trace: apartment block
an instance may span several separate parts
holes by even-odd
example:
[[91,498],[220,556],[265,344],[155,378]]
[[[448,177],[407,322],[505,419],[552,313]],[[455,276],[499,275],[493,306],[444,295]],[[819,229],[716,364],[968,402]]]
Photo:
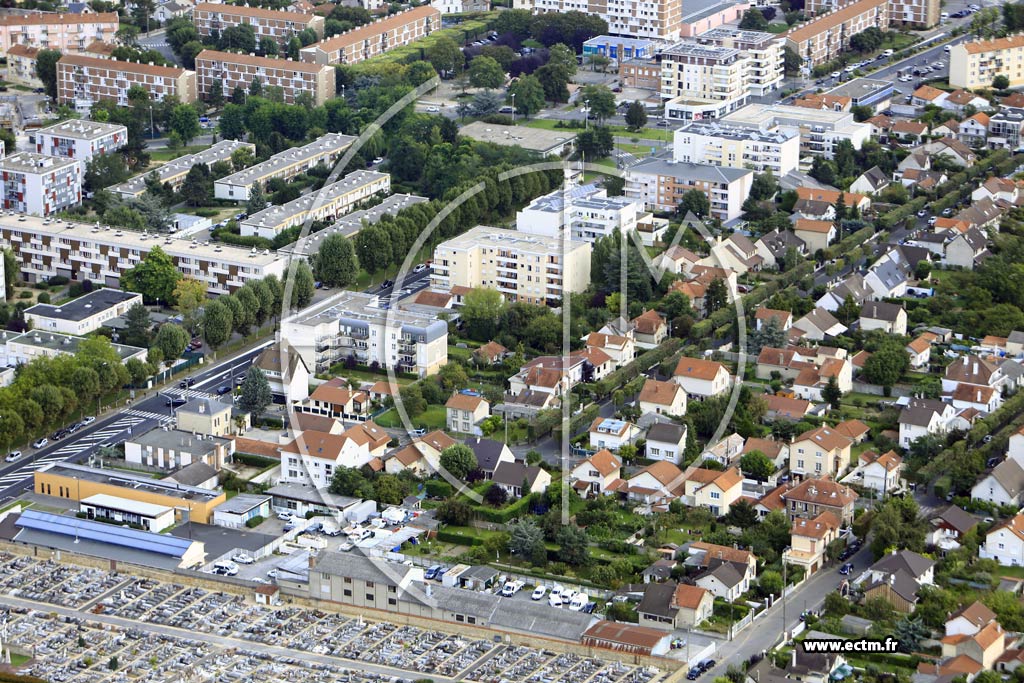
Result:
[[6,52],[7,66],[5,73],[6,80],[12,83],[34,88],[42,87],[42,82],[38,77],[36,70],[36,60],[40,49],[20,44],[10,46]]
[[300,61],[317,64],[353,64],[385,53],[394,48],[406,45],[427,35],[441,27],[441,11],[429,5],[422,5],[356,28],[306,47],[300,51]]
[[696,41],[701,44],[737,49],[744,53],[748,59],[745,80],[751,95],[762,96],[779,88],[784,75],[784,42],[778,35],[766,32],[742,30],[734,26],[720,26],[697,36]]
[[103,99],[115,101],[118,105],[127,106],[129,89],[138,84],[147,90],[154,101],[162,101],[165,97],[176,96],[183,102],[190,103],[196,101],[196,80],[194,71],[173,67],[161,66],[81,55],[65,55],[57,63],[57,98],[59,103],[69,105],[81,112],[88,112],[94,103]]
[[747,55],[738,49],[709,45],[703,45],[690,41],[677,43],[661,53],[662,78],[661,97],[666,100],[666,118],[680,120],[699,120],[720,118],[746,104],[749,96],[746,79],[749,63]]
[[754,172],[748,169],[679,162],[672,159],[653,157],[627,168],[625,182],[625,196],[643,203],[646,209],[654,211],[676,211],[684,195],[691,190],[699,190],[708,197],[712,215],[724,221],[729,221],[739,217],[742,212],[742,204],[749,194]]
[[315,191],[310,192],[282,206],[273,206],[250,216],[239,224],[242,236],[258,236],[271,239],[292,226],[301,225],[307,221],[332,221],[348,212],[357,204],[380,192],[390,192],[390,175],[368,170],[358,170],[347,175],[342,179]]
[[507,301],[559,306],[565,293],[584,292],[590,281],[591,244],[587,243],[537,235],[527,235],[516,231],[483,226],[478,226],[463,234],[439,244],[434,251],[431,283],[434,288],[446,290],[456,286],[473,288],[486,287],[498,290]]
[[298,352],[311,372],[325,372],[333,365],[354,358],[357,363],[392,368],[425,376],[434,373],[447,362],[447,324],[433,313],[414,310],[399,306],[387,310],[380,308],[378,296],[354,291],[343,291],[281,321],[281,337]]
[[888,29],[890,19],[889,0],[858,0],[803,24],[785,34],[785,45],[798,54],[803,60],[803,67],[807,72],[814,67],[831,61],[847,48],[851,37],[871,27],[876,27],[884,31]]
[[841,140],[849,140],[855,149],[860,149],[863,143],[870,138],[871,124],[855,122],[853,113],[782,105],[751,104],[725,117],[720,123],[737,128],[743,128],[764,133],[791,130],[799,133],[801,156],[819,155],[832,159],[835,145]]
[[220,140],[210,147],[195,154],[181,156],[152,170],[137,175],[122,183],[107,188],[118,197],[126,199],[139,197],[147,190],[146,179],[151,174],[155,174],[160,183],[176,190],[180,187],[191,168],[196,165],[201,164],[211,167],[216,163],[222,161],[230,161],[233,153],[239,149],[249,149],[255,157],[256,148],[253,143],[230,140]]
[[310,64],[289,60],[208,50],[204,50],[196,57],[195,64],[198,95],[207,100],[219,83],[221,93],[225,98],[229,98],[236,88],[249,89],[254,80],[261,82],[264,87],[280,87],[285,103],[292,104],[300,94],[305,93],[312,99],[313,104],[318,106],[335,96],[335,74],[332,66]]
[[76,161],[30,152],[20,152],[0,159],[0,196],[3,210],[44,217],[81,204],[82,165]]
[[966,42],[951,46],[949,54],[950,62],[949,82],[951,86],[968,89],[989,88],[996,76],[1001,75],[1008,77],[1011,88],[1024,84],[1024,33],[988,41]]
[[698,121],[689,124],[677,130],[674,135],[674,158],[681,162],[740,168],[750,168],[759,172],[771,170],[777,179],[798,168],[800,157],[800,136],[799,131],[789,128],[764,132],[747,128],[732,127],[719,122],[708,122]]
[[255,33],[257,43],[264,38],[270,38],[276,41],[281,48],[286,47],[291,38],[306,29],[311,29],[321,38],[324,33],[324,17],[310,13],[271,10],[258,7],[217,3],[197,3],[192,14],[194,24],[199,35],[204,38],[219,34],[229,28],[241,25],[250,25]]
[[[918,29],[929,28],[939,23],[941,8],[941,0],[889,0],[889,20],[892,25],[902,25]],[[825,12],[830,12],[845,4],[839,0],[808,0],[805,4],[805,13],[810,16]]]
[[84,171],[85,165],[96,156],[116,151],[127,144],[128,139],[126,126],[121,125],[87,120],[71,119],[38,130],[33,134],[36,153],[79,161]]
[[603,0],[514,0],[513,8],[526,9],[536,13],[561,13],[576,11],[599,16],[608,23],[609,33],[617,36],[664,41],[676,41],[684,37],[690,37],[725,24],[738,22],[746,9],[751,6],[750,2],[731,0],[703,0],[685,3],[662,0],[618,0],[614,2]]
[[620,61],[618,72],[620,83],[622,87],[636,88],[661,91],[661,65],[657,60],[637,59]]
[[[89,280],[98,285],[117,288],[121,274],[137,265],[154,246],[160,246],[170,257],[182,274],[204,282],[210,294],[223,294],[233,292],[249,281],[261,279],[269,275],[284,276],[287,260],[276,253],[167,236],[160,236],[68,221],[0,214],[0,237],[4,246],[10,246],[20,261],[19,269],[20,277],[29,282],[39,282],[54,276],[62,276],[76,281]],[[78,169],[77,163],[68,161],[68,165]]]
[[990,149],[997,149],[1001,148],[1016,150],[1021,147],[1024,140],[1024,108],[1010,107],[1003,107],[989,118],[987,144]]
[[565,190],[558,190],[537,198],[517,213],[516,224],[518,232],[552,238],[560,237],[568,229],[570,239],[592,243],[598,239],[610,235],[615,229],[624,235],[637,229],[638,220],[644,213],[642,207],[635,201],[622,197],[608,197],[606,190],[595,185],[572,186]]
[[5,54],[16,44],[39,49],[56,50],[66,54],[70,52],[82,52],[94,41],[113,43],[119,26],[118,14],[114,12],[83,14],[41,12],[25,14],[11,14],[0,16],[0,51]]
[[490,3],[486,0],[431,0],[430,5],[437,9],[443,14],[454,14],[476,12],[485,12],[490,10]]
[[248,200],[252,186],[257,183],[265,184],[268,180],[275,178],[287,180],[320,164],[329,164],[339,158],[356,138],[338,133],[329,133],[304,146],[287,150],[274,155],[265,161],[216,181],[214,185],[215,198],[242,201]]

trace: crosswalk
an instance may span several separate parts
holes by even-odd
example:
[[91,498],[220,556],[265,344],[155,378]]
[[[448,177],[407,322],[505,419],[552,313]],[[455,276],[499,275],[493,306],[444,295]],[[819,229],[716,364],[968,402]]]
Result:
[[162,421],[170,419],[168,415],[136,409],[130,409],[123,412],[118,419],[97,430],[68,443],[40,458],[0,477],[0,490],[31,477],[34,472],[49,464],[66,460],[107,441],[112,441],[131,428],[150,420]]
[[161,393],[161,396],[168,397],[174,397],[183,396],[188,399],[203,398],[211,398],[212,394],[206,391],[194,389],[184,389],[177,388],[173,389],[169,389]]

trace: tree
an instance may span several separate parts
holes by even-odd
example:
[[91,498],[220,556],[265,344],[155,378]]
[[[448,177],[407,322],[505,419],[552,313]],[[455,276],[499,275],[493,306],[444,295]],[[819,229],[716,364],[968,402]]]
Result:
[[489,88],[494,89],[501,88],[504,84],[506,75],[502,67],[494,58],[481,55],[473,58],[470,62],[469,67],[469,81],[471,86],[477,88]]
[[173,293],[178,281],[183,277],[171,259],[159,245],[152,247],[145,257],[134,267],[125,272],[121,279],[122,286],[127,290],[141,293],[145,299],[158,302],[171,303],[173,299]]
[[485,492],[484,497],[485,502],[494,507],[499,507],[505,504],[508,499],[508,493],[503,487],[496,483],[492,483]]
[[446,499],[437,509],[437,519],[443,523],[458,526],[465,526],[471,521],[473,513],[471,507],[463,501],[458,499]]
[[788,46],[784,47],[784,71],[785,75],[790,77],[795,76],[798,74],[803,63],[803,61],[797,52]]
[[766,322],[762,324],[760,329],[755,329],[748,333],[747,345],[748,349],[748,353],[754,356],[758,355],[763,348],[782,348],[785,344],[787,334],[780,324],[777,318],[773,317]]
[[542,109],[544,105],[544,89],[537,77],[530,74],[519,78],[509,89],[509,94],[517,113],[528,118]]
[[215,299],[206,304],[204,311],[202,327],[204,340],[214,351],[228,341],[232,332],[233,320],[231,311],[224,302],[219,299]]
[[837,309],[835,315],[838,320],[844,324],[848,325],[859,318],[860,314],[861,306],[857,301],[852,294],[847,294],[843,302]]
[[195,314],[206,300],[207,289],[205,284],[192,277],[184,277],[176,283],[172,296],[175,303],[175,308],[182,317],[184,326],[192,333],[196,328]]
[[993,80],[992,87],[997,90],[1005,90],[1009,88],[1010,84],[1009,78],[1003,74],[998,74]]
[[634,131],[638,131],[646,125],[648,119],[646,107],[641,101],[634,101],[629,105],[625,114],[625,121],[629,130]]
[[39,51],[36,57],[36,74],[42,83],[47,95],[52,99],[56,101],[57,95],[57,62],[62,58],[62,53],[58,51],[44,49]]
[[[246,211],[250,216],[259,212],[265,209],[267,205],[267,200],[263,190],[262,182],[257,181],[251,186],[249,197],[246,204]],[[239,164],[235,163],[233,154],[233,166],[239,171]],[[245,169],[245,166],[240,167]]]
[[577,134],[577,148],[583,159],[595,159],[609,156],[614,149],[614,137],[610,129],[606,126],[594,126]]
[[744,475],[762,481],[767,480],[775,470],[775,466],[772,460],[762,452],[758,450],[752,450],[740,457],[740,469]]
[[144,385],[150,374],[150,366],[145,362],[137,358],[131,357],[125,363],[125,367],[128,373],[132,386],[138,387]]
[[194,164],[189,170],[181,186],[180,195],[187,204],[194,207],[206,205],[212,199],[214,181],[209,167],[205,164]]
[[519,55],[510,47],[506,45],[492,45],[484,45],[480,51],[480,55],[489,57],[495,60],[500,66],[504,72],[508,72],[513,63],[519,59]]
[[188,332],[180,326],[173,323],[164,323],[159,329],[153,341],[153,345],[161,351],[163,358],[169,361],[179,358],[184,351],[190,340]]
[[769,24],[760,9],[756,8],[751,8],[746,10],[739,25],[740,29],[756,31],[766,31]]
[[843,393],[838,385],[836,375],[831,375],[826,385],[822,390],[822,397],[824,401],[828,403],[833,410],[839,410],[841,400]]
[[300,262],[295,268],[292,278],[292,306],[302,308],[308,305],[312,300],[315,290],[315,281],[311,270],[307,262]]
[[197,111],[194,107],[188,104],[179,104],[172,109],[168,118],[168,125],[171,131],[176,132],[181,139],[182,143],[186,145],[199,135],[201,130]]
[[532,519],[524,518],[514,523],[509,525],[509,539],[508,548],[511,553],[521,558],[529,559],[533,565],[545,565],[547,560],[547,553],[544,540],[544,531]]
[[427,407],[427,403],[422,394],[421,387],[417,384],[410,384],[399,389],[399,398],[403,407],[410,418],[413,418],[423,413]]
[[254,416],[260,415],[273,401],[273,395],[268,381],[262,370],[253,365],[249,370],[242,384],[237,404],[242,410]]
[[705,296],[705,304],[708,314],[712,313],[725,307],[728,301],[728,291],[724,281],[720,278],[716,278],[708,285]]
[[930,527],[927,521],[921,518],[917,502],[912,498],[891,497],[887,499],[876,510],[871,523],[871,539],[870,548],[876,560],[881,558],[893,548],[906,549],[921,553],[924,549],[926,536]]
[[[482,90],[475,93],[472,99],[467,105],[469,112],[476,116],[485,116],[497,113],[501,108],[505,100],[504,94],[494,90]],[[466,103],[460,101],[459,105],[460,107]],[[460,115],[462,111],[460,108]]]
[[909,358],[901,342],[886,344],[872,354],[865,363],[863,371],[864,380],[885,387],[890,387],[897,383],[909,367]]
[[478,464],[476,456],[472,449],[463,444],[455,444],[443,450],[440,456],[440,463],[441,467],[458,480],[464,481],[469,473],[477,468]]
[[238,51],[246,54],[256,52],[257,43],[255,33],[253,27],[247,24],[238,24],[227,28],[222,31],[220,35],[219,46],[221,50]]
[[[899,651],[907,653],[914,653],[918,650],[922,641],[930,637],[930,630],[923,624],[921,619],[908,615],[896,622],[894,629],[894,635],[898,641],[899,645]],[[1002,679],[998,674],[994,680],[1001,683]]]
[[449,73],[454,74],[461,72],[464,65],[464,56],[458,44],[452,39],[443,35],[425,50],[425,57],[439,74]]
[[150,330],[152,323],[149,310],[143,304],[139,303],[130,307],[125,316],[126,325],[124,335],[124,343],[131,346],[146,347],[149,345],[150,337]]
[[783,584],[782,578],[778,571],[771,570],[764,570],[758,578],[758,587],[759,591],[762,596],[776,596],[781,595]]
[[589,563],[590,558],[589,551],[589,539],[586,531],[572,524],[561,526],[555,536],[555,541],[559,546],[559,559],[573,566],[584,566]]
[[373,498],[372,491],[372,482],[368,481],[366,477],[360,469],[347,467],[340,467],[335,469],[329,488],[330,492],[337,495],[352,496],[360,495],[366,492],[371,492],[369,498]]
[[583,87],[579,96],[580,100],[586,102],[588,111],[588,115],[592,115],[600,122],[615,115],[617,105],[615,95],[607,86],[591,84]]
[[705,193],[697,189],[691,189],[684,194],[680,202],[677,213],[682,216],[692,213],[699,218],[706,218],[710,213],[710,201]]
[[505,306],[500,293],[494,289],[481,287],[474,289],[466,294],[461,314],[464,323],[467,336],[478,341],[490,341],[496,335],[498,322]]
[[394,259],[393,249],[388,234],[381,225],[371,225],[361,230],[356,234],[355,243],[359,263],[370,273],[374,273],[387,267],[393,263]]
[[[102,154],[95,156],[87,162],[84,177],[84,184],[87,191],[94,192],[122,182],[128,179],[130,173],[121,154],[111,153],[113,154]],[[6,148],[8,154],[13,153],[13,145]]]
[[587,56],[587,61],[592,70],[599,71],[605,73],[612,60],[608,57],[606,55],[594,53]]
[[359,270],[358,262],[353,244],[348,238],[340,234],[331,234],[323,240],[313,262],[313,273],[316,280],[329,287],[337,286],[342,287],[348,286],[354,282]]

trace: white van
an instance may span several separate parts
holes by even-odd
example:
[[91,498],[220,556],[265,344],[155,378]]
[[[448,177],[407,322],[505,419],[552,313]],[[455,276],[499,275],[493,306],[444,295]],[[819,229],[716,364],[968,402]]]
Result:
[[217,562],[213,566],[215,573],[219,573],[224,575],[231,576],[237,575],[239,569],[238,568],[237,564],[231,561],[226,561],[222,560]]
[[589,598],[587,594],[582,592],[579,592],[574,595],[569,604],[569,609],[578,612],[583,610],[589,602]]
[[885,49],[887,50],[883,51],[882,56],[886,57],[890,57],[894,54],[894,50],[892,49]]

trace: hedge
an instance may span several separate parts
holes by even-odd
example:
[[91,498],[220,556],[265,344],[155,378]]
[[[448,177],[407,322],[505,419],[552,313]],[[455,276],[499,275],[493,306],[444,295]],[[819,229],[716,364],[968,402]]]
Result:
[[602,379],[585,385],[594,395],[602,397],[610,394],[614,391],[640,375],[643,370],[654,365],[659,364],[682,347],[682,340],[675,338],[669,338],[657,347],[645,352],[626,365],[614,371]]
[[264,517],[259,515],[252,518],[245,522],[246,526],[249,528],[254,528],[260,525],[264,521]]
[[436,539],[441,542],[454,543],[460,545],[476,546],[483,545],[483,540],[477,537],[468,536],[455,532],[441,529],[436,532]]
[[498,509],[483,505],[476,505],[472,508],[475,514],[482,520],[493,523],[502,524],[520,516],[528,509],[531,496],[524,496],[518,500],[502,508]]
[[268,467],[280,464],[280,461],[276,459],[253,454],[241,453],[236,452],[234,455],[235,460],[249,466],[262,469]]

